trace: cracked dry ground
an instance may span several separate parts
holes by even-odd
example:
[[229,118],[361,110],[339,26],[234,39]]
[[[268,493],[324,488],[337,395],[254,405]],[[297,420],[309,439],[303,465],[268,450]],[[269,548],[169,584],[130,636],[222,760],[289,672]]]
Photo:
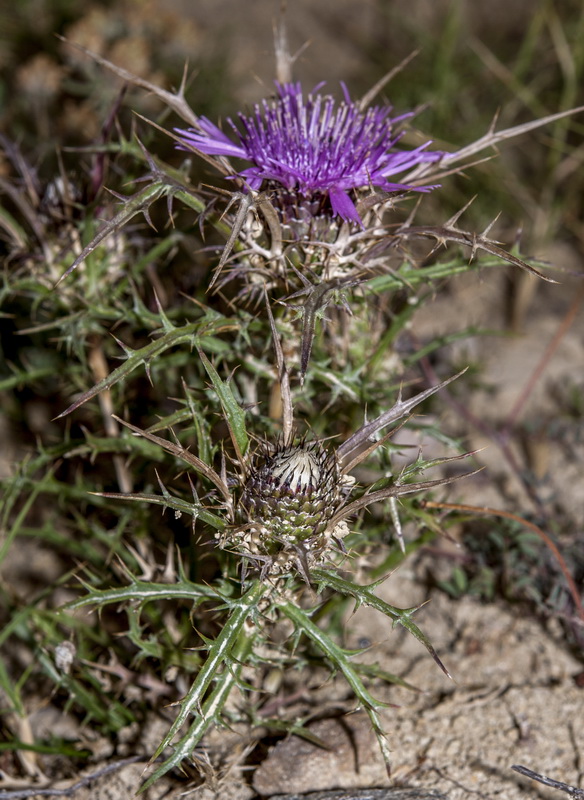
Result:
[[[383,712],[394,755],[393,783],[439,790],[454,800],[466,798],[477,792],[487,797],[500,797],[510,800],[526,797],[525,781],[510,770],[511,764],[524,764],[537,771],[544,771],[576,786],[581,778],[580,752],[584,743],[584,690],[576,685],[583,666],[562,648],[561,631],[552,624],[546,633],[533,620],[519,619],[500,605],[482,605],[470,599],[455,602],[436,594],[420,613],[420,619],[454,676],[456,682],[450,682],[411,637],[396,630],[371,650],[371,660],[391,664],[394,670],[425,691],[419,695],[397,687],[387,692],[387,699],[400,705]],[[254,775],[254,787],[264,795],[340,787],[384,786],[389,783],[365,715],[356,714],[339,721],[318,721],[313,730],[332,746],[329,752],[295,738],[278,744]],[[410,606],[424,598],[406,570],[393,576],[381,593],[386,600]],[[364,637],[376,642],[381,633],[376,612],[363,608],[351,619],[352,645]],[[551,790],[542,789],[530,796],[551,796]]]

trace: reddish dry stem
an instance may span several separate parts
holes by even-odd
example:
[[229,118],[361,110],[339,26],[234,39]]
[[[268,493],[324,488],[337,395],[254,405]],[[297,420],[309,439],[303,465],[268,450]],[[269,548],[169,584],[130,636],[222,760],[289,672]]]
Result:
[[509,415],[501,435],[506,440],[509,436],[512,429],[524,406],[532,392],[535,385],[544,372],[556,351],[561,341],[573,323],[584,301],[584,284],[583,284],[573,301],[561,324],[538,364],[526,384]]
[[424,507],[429,508],[464,511],[485,516],[497,516],[513,520],[535,532],[543,541],[553,554],[564,576],[581,620],[584,624],[584,607],[575,582],[559,549],[546,532],[533,523],[511,512],[487,507],[479,507],[465,504],[445,503],[430,501],[424,501]]

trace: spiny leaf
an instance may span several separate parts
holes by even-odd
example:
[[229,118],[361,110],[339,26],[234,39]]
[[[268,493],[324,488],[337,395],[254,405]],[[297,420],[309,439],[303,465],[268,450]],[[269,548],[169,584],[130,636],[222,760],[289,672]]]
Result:
[[508,263],[518,267],[543,280],[555,284],[557,281],[541,272],[523,260],[500,247],[493,241],[481,235],[456,229],[452,227],[430,226],[426,227],[420,226],[406,228],[401,235],[409,239],[417,236],[434,238],[438,244],[453,243],[471,248],[471,261],[477,250],[482,250],[491,254]]
[[[238,683],[241,667],[250,651],[252,639],[244,634],[244,627],[248,618],[256,608],[263,595],[272,587],[257,580],[242,598],[233,605],[233,609],[219,634],[209,647],[208,656],[189,692],[181,702],[178,716],[151,759],[151,764],[171,742],[190,714],[200,710],[186,735],[181,738],[174,748],[173,754],[160,765],[140,789],[143,791],[161,776],[177,765],[184,759],[190,757],[193,749],[200,740],[210,725],[219,721],[222,709],[231,691]],[[206,700],[204,699],[212,680],[216,681],[216,687]]]
[[62,611],[70,611],[91,605],[102,606],[114,603],[118,604],[128,601],[142,604],[153,600],[158,601],[176,599],[189,599],[193,600],[212,599],[219,601],[225,601],[225,596],[212,587],[183,580],[174,584],[159,584],[151,582],[135,581],[127,586],[113,589],[101,590],[95,589],[85,584],[88,593],[84,596],[65,605]]
[[249,440],[245,424],[245,413],[239,404],[228,381],[223,381],[203,351],[199,349],[199,355],[207,373],[219,398],[229,429],[232,440],[239,462],[243,464],[243,459],[248,450]]
[[157,495],[142,493],[96,493],[90,492],[90,494],[111,499],[126,500],[149,503],[163,506],[165,508],[172,508],[175,512],[182,513],[186,513],[196,518],[199,518],[217,530],[223,531],[227,523],[222,519],[199,504],[186,501],[170,495]]
[[374,608],[404,627],[418,639],[426,648],[434,660],[445,674],[450,678],[452,677],[441,661],[429,640],[410,618],[417,608],[401,609],[388,604],[374,594],[369,586],[361,586],[343,579],[332,571],[320,569],[313,569],[311,575],[321,583],[345,595],[353,597],[360,603]]
[[493,122],[488,132],[482,137],[454,153],[448,155],[446,160],[448,164],[465,159],[489,147],[494,147],[500,142],[523,134],[554,122],[582,112],[584,111],[584,106],[579,106],[524,123],[496,132],[494,129],[496,118]]
[[55,286],[57,286],[75,270],[106,238],[129,222],[137,213],[146,213],[150,205],[160,198],[166,195],[173,187],[161,182],[156,182],[145,187],[131,197],[125,198],[122,210],[102,226],[88,245],[84,247],[82,251],[73,263],[59,279]]
[[237,327],[234,322],[226,320],[210,322],[205,319],[173,329],[142,348],[132,351],[124,363],[84,393],[64,411],[55,418],[59,419],[73,412],[86,402],[101,392],[110,388],[125,378],[140,365],[148,366],[152,360],[169,348],[186,343],[192,346],[201,346],[204,340],[208,344],[213,335]]
[[[193,751],[211,725],[219,721],[224,706],[232,690],[237,686],[239,675],[243,665],[239,665],[234,669],[225,669],[217,678],[217,686],[202,705],[201,712],[190,727],[188,732],[181,738],[174,748],[173,754],[160,765],[141,787],[138,794],[140,794],[146,790],[157,780],[171,769],[180,765],[183,760],[193,758]],[[234,652],[242,663],[251,648],[251,638],[242,636],[240,642]]]
[[172,93],[162,89],[156,85],[116,65],[81,45],[71,41],[62,36],[56,35],[60,40],[69,46],[82,52],[99,64],[114,73],[125,82],[138,86],[155,95],[190,124],[198,126],[199,122],[197,116],[186,103],[184,95],[186,72],[178,92]]
[[232,498],[228,487],[221,477],[208,465],[179,444],[175,444],[167,440],[149,433],[113,415],[114,419],[137,434],[158,445],[166,451],[192,466],[217,487],[229,506],[232,502]]
[[[455,375],[407,400],[402,400],[401,391],[395,404],[389,409],[373,420],[364,424],[355,433],[339,446],[337,454],[341,461],[345,461],[352,452],[370,443],[380,430],[401,419],[411,412],[415,407],[443,388],[466,372],[466,368]],[[362,460],[357,456],[351,463],[351,469]],[[342,472],[347,472],[349,467],[345,466]]]
[[440,486],[444,486],[464,478],[473,476],[482,470],[482,468],[460,475],[417,483],[404,484],[396,483],[393,485],[377,491],[367,493],[340,509],[331,519],[329,524],[331,529],[344,519],[356,513],[361,509],[371,504],[391,497],[395,497],[425,491],[432,488]]
[[287,602],[283,603],[279,602],[278,607],[293,623],[297,629],[306,634],[321,650],[334,666],[340,670],[349,684],[357,699],[367,712],[378,741],[389,775],[390,769],[390,758],[387,740],[378,715],[376,709],[383,706],[387,707],[387,704],[377,700],[367,691],[356,669],[351,663],[345,652],[316,625],[312,621],[307,613],[295,604]]
[[256,606],[262,595],[267,591],[268,587],[257,580],[244,596],[234,606],[231,614],[226,621],[217,637],[209,646],[208,656],[193,685],[185,697],[180,703],[180,710],[173,724],[156,751],[152,760],[156,759],[173,738],[194,708],[201,703],[211,682],[227,659],[250,613]]
[[255,207],[255,200],[252,192],[244,193],[237,192],[232,195],[226,208],[224,213],[227,213],[232,204],[239,201],[240,205],[235,218],[233,221],[231,230],[218,264],[215,268],[213,276],[208,287],[209,292],[216,282],[232,251],[244,224],[250,210]]

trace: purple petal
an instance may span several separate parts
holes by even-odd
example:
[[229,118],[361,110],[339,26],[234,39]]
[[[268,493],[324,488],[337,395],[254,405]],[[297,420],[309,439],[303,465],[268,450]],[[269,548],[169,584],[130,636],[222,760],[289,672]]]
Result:
[[338,189],[332,188],[329,193],[330,200],[333,212],[345,220],[353,222],[363,227],[363,223],[357,212],[355,205],[349,196],[346,192]]
[[237,157],[246,158],[247,154],[244,148],[235,144],[215,126],[207,120],[200,119],[206,121],[205,129],[212,130],[213,136],[205,133],[201,134],[192,129],[186,130],[175,128],[175,132],[179,134],[185,142],[193,146],[206,154],[221,155],[229,157]]
[[310,201],[323,195],[328,195],[333,213],[348,221],[362,225],[351,196],[352,192],[372,185],[391,191],[429,191],[433,186],[416,187],[388,181],[389,176],[406,172],[420,164],[438,161],[444,154],[427,150],[429,142],[411,150],[395,148],[402,135],[391,132],[395,123],[411,115],[406,113],[394,118],[390,117],[391,107],[371,106],[364,112],[351,100],[346,84],[341,84],[344,100],[337,102],[332,96],[319,93],[324,84],[319,84],[304,98],[300,83],[276,84],[277,97],[255,106],[251,114],[238,114],[238,127],[228,118],[234,139],[228,137],[207,118],[201,117],[198,130],[177,130],[185,145],[190,145],[208,154],[242,158],[249,162],[250,166],[237,172],[251,189],[260,189],[263,182],[278,184]]

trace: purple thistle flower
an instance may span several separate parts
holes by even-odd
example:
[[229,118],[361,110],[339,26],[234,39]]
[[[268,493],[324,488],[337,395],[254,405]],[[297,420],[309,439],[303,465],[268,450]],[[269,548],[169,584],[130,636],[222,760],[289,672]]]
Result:
[[289,192],[295,191],[309,200],[328,196],[333,215],[363,225],[349,192],[372,185],[387,191],[429,191],[434,186],[414,186],[391,182],[389,177],[411,169],[420,163],[437,161],[444,155],[439,152],[427,152],[428,142],[412,150],[401,150],[395,148],[402,135],[392,135],[392,125],[411,115],[390,118],[391,107],[373,106],[363,112],[350,98],[346,87],[342,84],[345,100],[338,105],[333,97],[316,93],[323,84],[319,84],[304,100],[300,83],[277,84],[278,98],[255,106],[253,115],[238,114],[242,131],[228,118],[229,123],[238,141],[234,142],[206,117],[200,117],[198,130],[175,129],[186,145],[191,145],[206,154],[241,158],[252,162],[252,166],[237,172],[252,190],[259,190],[264,181],[281,185]]

